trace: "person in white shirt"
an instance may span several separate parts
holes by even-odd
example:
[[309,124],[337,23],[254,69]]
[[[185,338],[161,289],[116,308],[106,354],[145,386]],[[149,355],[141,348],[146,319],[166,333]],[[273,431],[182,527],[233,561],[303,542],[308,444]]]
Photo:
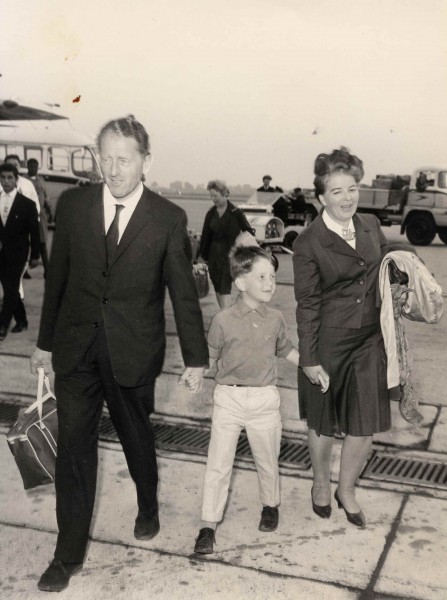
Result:
[[37,211],[33,202],[28,198],[22,195],[17,189],[18,172],[15,166],[3,163],[0,167],[0,181],[2,185],[0,196],[0,282],[3,288],[3,304],[0,313],[0,342],[6,337],[13,316],[17,323],[12,330],[13,333],[19,333],[28,327],[26,311],[19,292],[20,280],[31,248],[30,268],[36,266],[39,261],[39,229]]
[[[19,174],[17,181],[17,191],[26,197],[32,200],[36,205],[38,216],[40,213],[40,205],[38,195],[34,186],[32,182]],[[13,165],[17,168],[18,172],[21,166],[20,160],[18,156],[13,154],[5,156],[4,163]]]
[[[40,202],[35,188],[32,182],[24,177],[20,176],[20,170],[21,164],[19,156],[15,154],[10,154],[5,157],[4,162],[5,164],[9,164],[15,166],[18,172],[17,187],[17,191],[26,197],[32,200],[36,205],[39,220],[40,216]],[[28,264],[26,261],[24,267],[19,289],[22,300],[24,299],[24,293],[22,279],[30,279],[31,277],[28,271]],[[1,185],[0,187],[0,193],[1,191]]]

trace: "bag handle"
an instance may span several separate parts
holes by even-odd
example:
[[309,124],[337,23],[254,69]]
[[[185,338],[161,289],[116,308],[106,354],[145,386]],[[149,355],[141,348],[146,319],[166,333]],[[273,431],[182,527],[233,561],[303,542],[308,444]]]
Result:
[[[38,413],[39,419],[39,425],[42,430],[44,426],[42,419],[42,415],[43,403],[50,398],[55,398],[54,394],[52,393],[48,376],[45,373],[43,367],[37,367],[38,375],[37,398],[34,403],[25,410],[25,414],[29,414],[31,412],[36,408]],[[44,384],[47,390],[44,396],[43,392]]]

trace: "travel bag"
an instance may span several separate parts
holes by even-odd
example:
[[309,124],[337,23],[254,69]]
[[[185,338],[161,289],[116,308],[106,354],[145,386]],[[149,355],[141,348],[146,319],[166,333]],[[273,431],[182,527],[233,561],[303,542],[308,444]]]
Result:
[[[7,435],[7,441],[19,469],[25,489],[29,489],[45,484],[54,482],[57,447],[58,424],[56,406],[56,399],[50,388],[49,378],[44,374],[44,368],[38,368],[38,380],[37,399],[32,405],[20,412],[17,420]],[[44,395],[44,386],[46,390]]]

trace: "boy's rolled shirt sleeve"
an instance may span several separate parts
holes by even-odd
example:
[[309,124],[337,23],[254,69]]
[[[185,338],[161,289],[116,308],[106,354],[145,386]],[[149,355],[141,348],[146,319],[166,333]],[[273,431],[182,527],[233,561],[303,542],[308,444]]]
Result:
[[289,340],[287,333],[287,327],[285,321],[283,317],[281,317],[279,334],[278,335],[276,346],[276,355],[279,357],[286,358],[294,347],[293,343]]

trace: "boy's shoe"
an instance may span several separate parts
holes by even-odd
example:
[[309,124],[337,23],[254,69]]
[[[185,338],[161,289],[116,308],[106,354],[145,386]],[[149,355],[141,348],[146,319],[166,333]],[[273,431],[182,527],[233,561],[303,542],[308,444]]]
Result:
[[211,528],[201,528],[195,544],[194,552],[200,554],[208,554],[213,553],[213,546],[215,539],[215,531]]
[[258,529],[263,532],[271,532],[276,530],[278,526],[279,516],[279,512],[277,507],[264,506],[262,510],[261,518]]

